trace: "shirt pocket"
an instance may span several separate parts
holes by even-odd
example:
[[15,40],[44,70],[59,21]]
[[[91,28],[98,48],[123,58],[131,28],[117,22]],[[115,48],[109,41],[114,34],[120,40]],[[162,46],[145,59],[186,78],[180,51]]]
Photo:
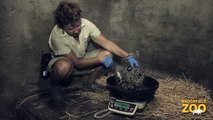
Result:
[[89,41],[90,40],[89,37],[85,37],[86,38],[83,38],[82,42],[84,43],[82,44],[87,44]]
[[86,50],[88,45],[89,39],[89,37],[85,37],[87,38],[83,38],[80,46],[82,50],[83,49]]

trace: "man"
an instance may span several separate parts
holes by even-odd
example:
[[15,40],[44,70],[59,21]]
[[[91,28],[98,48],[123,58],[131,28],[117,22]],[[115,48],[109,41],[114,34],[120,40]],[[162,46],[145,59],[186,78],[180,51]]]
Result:
[[[74,3],[62,1],[58,6],[54,13],[55,21],[56,24],[51,33],[49,39],[49,45],[54,54],[55,58],[51,60],[48,66],[51,72],[51,82],[54,84],[59,84],[68,79],[77,70],[81,70],[87,68],[96,68],[95,72],[100,71],[101,66],[108,68],[112,66],[113,62],[112,58],[112,54],[115,54],[119,56],[127,59],[129,63],[132,67],[137,67],[138,63],[135,58],[102,35],[100,31],[93,23],[88,20],[81,17],[81,11],[78,5]],[[103,47],[103,50],[95,50],[91,52],[87,52],[87,46],[90,39],[102,47]]]

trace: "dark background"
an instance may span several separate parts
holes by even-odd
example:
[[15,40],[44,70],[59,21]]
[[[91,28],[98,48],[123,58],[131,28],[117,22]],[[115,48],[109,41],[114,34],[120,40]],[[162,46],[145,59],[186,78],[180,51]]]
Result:
[[[203,85],[209,89],[213,89],[213,30],[213,0],[73,0],[79,4],[83,11],[83,16],[96,24],[105,36],[113,41],[126,50],[137,54],[138,58],[142,67],[178,76],[185,76]],[[42,50],[49,51],[47,43],[50,32],[53,27],[53,17],[52,13],[60,0],[1,0],[0,5],[0,92],[1,101],[0,105],[0,114],[5,116],[9,113],[3,111],[12,106],[15,101],[23,97],[40,88],[40,82],[46,82],[39,79],[39,67]]]

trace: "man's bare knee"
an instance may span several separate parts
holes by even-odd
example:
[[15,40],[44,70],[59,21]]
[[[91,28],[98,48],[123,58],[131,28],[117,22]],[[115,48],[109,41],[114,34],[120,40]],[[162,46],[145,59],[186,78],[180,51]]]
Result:
[[71,61],[64,59],[63,59],[56,61],[56,62],[53,66],[53,71],[52,71],[55,76],[59,77],[57,78],[65,79],[69,77],[72,73],[74,69],[73,65]]
[[104,50],[100,52],[103,52],[108,56],[112,57],[114,55],[112,53],[106,50]]

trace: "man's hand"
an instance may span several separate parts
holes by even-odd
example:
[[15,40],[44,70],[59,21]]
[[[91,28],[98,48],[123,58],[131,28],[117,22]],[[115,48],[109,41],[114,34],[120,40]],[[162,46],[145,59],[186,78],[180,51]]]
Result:
[[111,67],[112,67],[113,63],[113,61],[111,57],[109,56],[111,56],[110,52],[105,51],[101,51],[101,53],[100,51],[97,57],[99,61],[103,64],[104,64],[104,66],[108,68]]
[[139,67],[139,65],[136,59],[131,55],[130,54],[127,58],[128,61],[132,68],[133,67]]
[[110,68],[108,67],[112,67],[113,63],[113,61],[111,57],[107,56],[103,59],[105,60],[101,62],[103,63],[105,67]]

